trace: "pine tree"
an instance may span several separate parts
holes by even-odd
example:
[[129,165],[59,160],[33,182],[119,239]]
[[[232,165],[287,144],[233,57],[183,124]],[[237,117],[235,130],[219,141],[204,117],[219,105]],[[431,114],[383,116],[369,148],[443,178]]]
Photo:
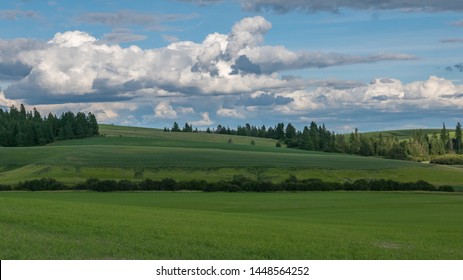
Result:
[[443,144],[446,153],[447,152],[450,150],[450,135],[448,130],[446,129],[445,122],[443,124],[443,128],[441,130],[440,134],[440,138]]
[[463,153],[462,152],[462,128],[460,122],[458,122],[456,127],[455,136],[456,134],[455,143],[455,151],[459,154]]

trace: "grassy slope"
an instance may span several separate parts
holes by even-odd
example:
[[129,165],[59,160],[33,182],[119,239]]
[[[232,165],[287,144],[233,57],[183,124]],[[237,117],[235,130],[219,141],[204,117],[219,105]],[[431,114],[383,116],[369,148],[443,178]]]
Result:
[[[0,182],[13,184],[25,179],[52,177],[70,184],[94,177],[105,179],[139,179],[148,178],[159,179],[170,177],[180,180],[205,179],[213,181],[230,179],[233,175],[240,174],[253,178],[264,178],[276,181],[286,179],[290,173],[300,178],[316,178],[340,182],[362,178],[386,178],[401,181],[414,181],[422,179],[438,185],[447,184],[458,186],[463,182],[463,168],[444,167],[401,161],[336,154],[311,152],[275,147],[276,140],[201,133],[168,133],[152,129],[106,125],[101,125],[101,133],[106,136],[80,140],[64,141],[41,147],[15,148],[0,148]],[[251,140],[255,141],[256,145],[250,145]],[[227,144],[230,138],[234,144]]]
[[0,241],[0,259],[463,259],[463,194],[399,193],[256,193],[123,193],[57,192],[19,193],[0,193],[0,227],[2,234]]
[[[382,131],[372,132],[362,133],[362,135],[364,135],[372,137],[378,137],[380,134],[385,137],[396,137],[400,140],[403,140],[408,139],[413,137],[414,133],[415,133],[420,130],[418,129],[406,129],[402,130],[398,130]],[[427,135],[431,137],[433,133],[435,133],[440,136],[440,133],[441,129],[421,129],[422,132]],[[454,130],[450,129],[447,130],[450,132],[450,137],[454,137]]]

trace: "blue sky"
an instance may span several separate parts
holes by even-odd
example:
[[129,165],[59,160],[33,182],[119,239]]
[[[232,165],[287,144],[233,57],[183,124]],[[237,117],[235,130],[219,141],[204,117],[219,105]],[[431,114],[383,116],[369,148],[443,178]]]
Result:
[[24,103],[44,113],[70,110],[93,111],[101,122],[152,127],[171,126],[173,122],[190,123],[200,128],[215,127],[219,124],[234,126],[249,123],[257,125],[273,125],[278,122],[293,123],[300,129],[313,120],[337,132],[347,132],[357,127],[362,131],[416,127],[439,127],[443,121],[450,126],[462,120],[463,94],[463,1],[413,0],[364,0],[303,1],[249,0],[71,1],[17,1],[0,2],[0,108]]

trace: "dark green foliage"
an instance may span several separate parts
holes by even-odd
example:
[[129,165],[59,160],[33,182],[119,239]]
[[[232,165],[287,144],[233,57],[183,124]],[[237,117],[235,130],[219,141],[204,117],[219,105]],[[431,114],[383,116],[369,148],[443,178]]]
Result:
[[0,184],[0,191],[10,191],[12,190],[12,186],[8,185]]
[[193,132],[193,128],[192,125],[187,124],[189,123],[185,123],[185,125],[183,129],[182,128],[182,132]]
[[68,189],[67,186],[51,178],[44,178],[40,179],[32,180],[21,182],[19,183],[17,187],[18,190],[34,191],[55,190],[63,190]]
[[455,155],[447,155],[434,158],[429,162],[436,164],[449,165],[463,165],[463,156],[453,154]]
[[[378,156],[396,159],[418,161],[427,161],[433,156],[456,152],[457,153],[463,153],[462,132],[460,123],[457,124],[456,131],[456,137],[452,139],[444,124],[439,136],[435,131],[430,138],[428,135],[429,130],[426,132],[420,129],[413,132],[413,137],[402,140],[393,136],[384,136],[381,134],[374,136],[370,136],[360,133],[356,128],[350,135],[336,134],[328,130],[324,125],[318,126],[313,120],[309,126],[304,126],[303,130],[299,131],[291,124],[278,123],[276,126],[267,128],[263,126],[259,128],[248,123],[244,126],[238,126],[236,130],[223,126],[219,124],[214,132],[218,134],[234,135],[267,138],[278,140],[276,147],[281,147],[280,142],[285,144],[289,148],[296,148],[305,150],[353,154],[365,156]],[[185,123],[184,132],[193,132],[193,127]],[[175,121],[172,131],[182,132],[178,127],[178,125]],[[207,133],[213,132],[208,128]]]
[[462,127],[459,121],[457,124],[455,133],[456,137],[454,140],[455,146],[455,152],[459,154],[461,154],[463,151],[462,133]]
[[181,131],[177,122],[174,122],[173,126],[171,130],[173,132],[181,132]]
[[52,142],[56,140],[63,140],[90,137],[99,134],[98,124],[95,116],[90,113],[86,116],[85,114],[80,112],[76,115],[71,112],[63,113],[59,119],[51,113],[44,119],[34,107],[32,112],[27,112],[23,104],[18,111],[13,105],[7,113],[0,109],[0,146],[12,147],[23,146],[31,146],[44,145]]
[[[422,180],[415,182],[400,182],[382,179],[378,180],[374,180],[360,179],[353,182],[338,183],[334,182],[325,182],[319,179],[307,179],[299,180],[293,175],[284,181],[279,183],[275,183],[263,180],[259,181],[252,180],[243,176],[234,176],[231,181],[208,182],[201,180],[178,182],[170,178],[166,178],[160,181],[155,181],[148,179],[138,182],[123,180],[118,181],[112,180],[89,179],[85,182],[73,187],[69,187],[50,178],[46,178],[35,180],[21,182],[16,189],[21,190],[33,191],[74,189],[75,190],[90,190],[100,192],[129,191],[177,191],[181,190],[214,192],[218,191],[227,192],[264,192],[287,191],[433,191],[452,192],[455,190],[450,186],[445,186],[437,187],[427,182]],[[4,186],[0,185],[0,190],[11,190],[11,186]]]

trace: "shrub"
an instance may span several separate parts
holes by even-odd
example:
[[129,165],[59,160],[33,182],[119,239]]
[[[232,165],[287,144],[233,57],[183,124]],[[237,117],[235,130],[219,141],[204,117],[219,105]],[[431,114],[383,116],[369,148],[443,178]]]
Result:
[[11,191],[12,189],[13,188],[9,185],[0,184],[0,191]]

